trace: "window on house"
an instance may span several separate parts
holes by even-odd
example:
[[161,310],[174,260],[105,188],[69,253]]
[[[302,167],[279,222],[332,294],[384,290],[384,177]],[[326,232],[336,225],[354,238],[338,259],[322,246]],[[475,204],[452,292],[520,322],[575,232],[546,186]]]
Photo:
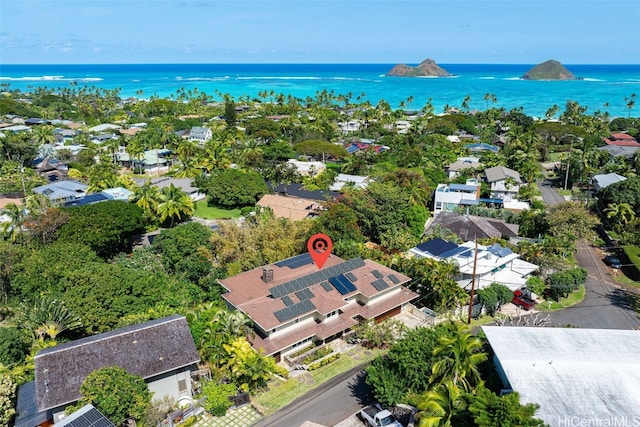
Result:
[[180,393],[188,391],[187,390],[187,384],[185,379],[183,379],[178,381],[178,390]]

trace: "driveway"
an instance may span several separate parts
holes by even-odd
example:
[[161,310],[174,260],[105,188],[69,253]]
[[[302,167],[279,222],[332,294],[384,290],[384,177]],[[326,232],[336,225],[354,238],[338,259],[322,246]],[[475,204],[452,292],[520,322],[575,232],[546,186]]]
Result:
[[631,292],[618,285],[611,277],[614,271],[602,262],[602,256],[598,250],[585,241],[580,241],[577,245],[576,257],[579,265],[588,270],[588,277],[585,284],[586,292],[585,298],[581,303],[566,309],[550,313],[550,326],[565,326],[569,325],[584,328],[607,329],[640,329],[640,320],[633,307],[632,301],[637,300],[638,296],[635,292]]
[[564,196],[560,195],[556,189],[552,187],[550,181],[543,181],[538,183],[538,187],[541,193],[544,202],[547,206],[551,206],[557,204],[565,202]]

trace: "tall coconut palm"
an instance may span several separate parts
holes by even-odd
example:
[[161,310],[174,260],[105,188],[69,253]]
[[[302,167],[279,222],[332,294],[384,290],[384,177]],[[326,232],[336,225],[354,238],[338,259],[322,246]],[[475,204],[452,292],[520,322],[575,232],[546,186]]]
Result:
[[620,225],[625,225],[631,222],[635,219],[635,212],[633,208],[630,204],[626,203],[611,203],[605,210],[608,219],[613,219],[617,220]]
[[170,218],[170,226],[172,228],[176,219],[181,220],[182,218],[189,217],[193,214],[195,207],[193,200],[184,192],[179,188],[172,184],[168,187],[162,189],[159,199],[157,210],[160,222],[164,222]]
[[417,406],[419,411],[416,415],[419,427],[450,427],[454,426],[453,419],[455,415],[465,409],[465,401],[459,388],[451,381],[440,384],[419,396]]
[[53,144],[55,141],[54,130],[53,126],[45,125],[41,125],[34,128],[32,135],[32,139],[35,144],[39,146],[46,144]]
[[2,233],[8,236],[12,242],[15,242],[20,232],[26,217],[26,213],[23,207],[19,206],[14,203],[8,203],[2,211],[3,215],[4,214],[8,216],[9,220],[2,223]]
[[440,337],[438,341],[438,345],[434,348],[433,355],[437,359],[432,366],[432,374],[430,378],[430,383],[443,383],[450,381],[456,386],[461,388],[469,393],[481,380],[478,365],[487,360],[487,355],[482,352],[482,343],[480,339],[472,335],[468,327],[461,323],[456,323],[454,328],[450,334]]
[[144,210],[145,214],[149,217],[155,217],[156,215],[160,197],[160,192],[158,187],[152,184],[149,178],[143,185],[134,189],[134,192],[131,196],[130,201],[135,203],[138,206]]

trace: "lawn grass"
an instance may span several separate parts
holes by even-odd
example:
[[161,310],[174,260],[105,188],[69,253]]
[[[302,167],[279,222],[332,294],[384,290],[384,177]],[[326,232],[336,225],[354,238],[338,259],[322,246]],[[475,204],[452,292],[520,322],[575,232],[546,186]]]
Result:
[[584,285],[581,285],[577,290],[573,292],[566,298],[561,298],[559,302],[552,300],[547,300],[540,303],[536,305],[536,309],[543,311],[554,311],[570,307],[579,303],[585,298],[586,292]]
[[193,216],[206,219],[233,219],[238,218],[242,215],[240,209],[225,209],[217,207],[207,205],[207,200],[203,199],[195,203],[196,208]]
[[259,408],[263,415],[268,416],[300,397],[334,377],[359,365],[370,361],[384,352],[381,350],[367,350],[358,346],[346,352],[337,360],[314,371],[306,372],[304,377],[292,377],[285,381],[277,379],[270,381],[269,386],[269,390],[252,398],[253,403]]

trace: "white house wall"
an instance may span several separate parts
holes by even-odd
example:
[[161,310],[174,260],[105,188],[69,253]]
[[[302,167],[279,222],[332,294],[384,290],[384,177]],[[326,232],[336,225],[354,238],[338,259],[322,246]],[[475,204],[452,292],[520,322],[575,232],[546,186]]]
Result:
[[[153,398],[156,399],[160,399],[166,396],[170,396],[177,401],[183,397],[191,397],[192,395],[190,371],[183,371],[153,381],[148,383],[149,390],[154,393]],[[186,387],[184,391],[179,391],[179,381],[183,380]]]

